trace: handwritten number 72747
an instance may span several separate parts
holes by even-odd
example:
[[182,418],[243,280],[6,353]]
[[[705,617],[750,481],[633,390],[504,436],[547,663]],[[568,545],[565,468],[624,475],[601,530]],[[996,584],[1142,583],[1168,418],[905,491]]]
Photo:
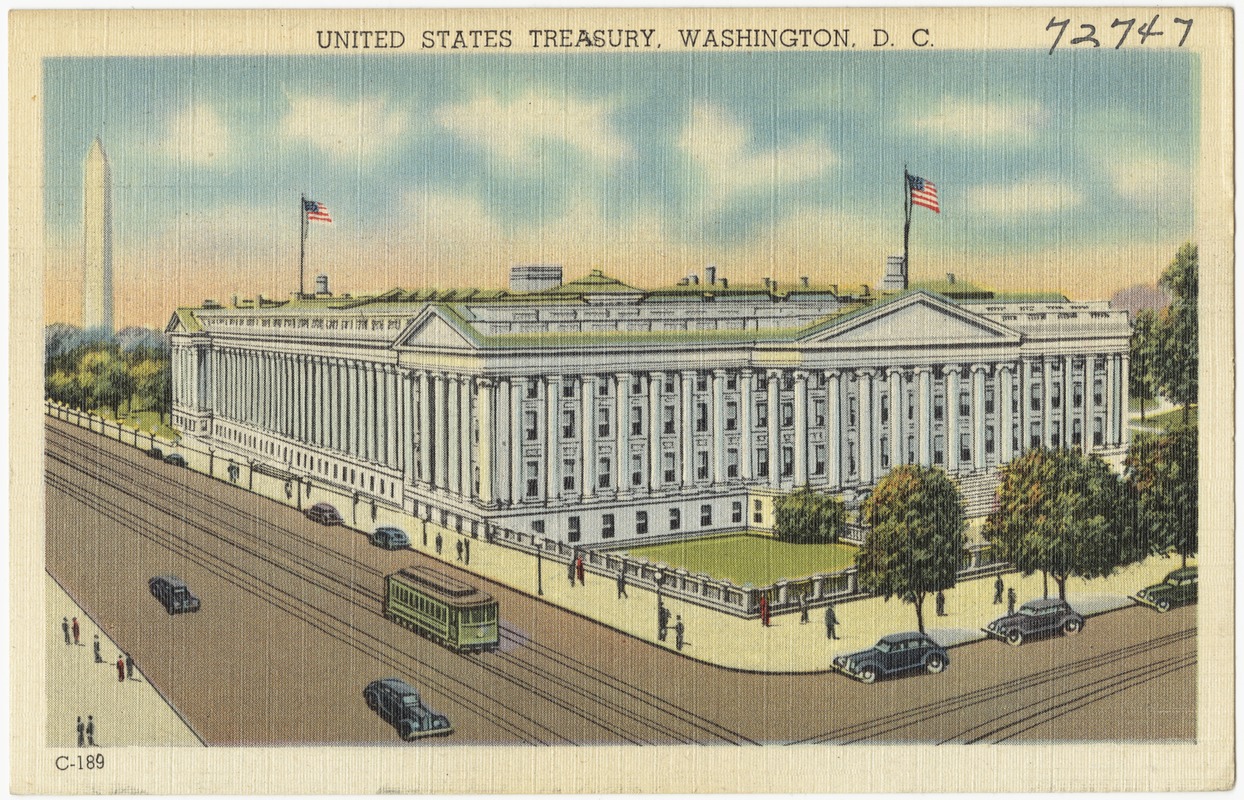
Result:
[[[1081,33],[1070,40],[1070,45],[1090,45],[1095,48],[1101,46],[1096,27],[1092,24],[1083,23],[1076,26]],[[1136,35],[1142,45],[1152,36],[1163,36],[1166,32],[1158,29],[1160,15],[1155,14],[1149,22],[1143,22],[1136,29]],[[1111,31],[1121,28],[1122,32],[1114,46],[1114,50],[1122,47],[1138,21],[1134,18],[1123,20],[1116,18],[1110,26]],[[1047,31],[1054,30],[1058,31],[1049,51],[1051,55],[1062,40],[1071,24],[1071,18],[1060,20],[1052,17],[1046,28]],[[1173,24],[1185,26],[1177,46],[1183,47],[1192,27],[1193,19],[1173,18]]]

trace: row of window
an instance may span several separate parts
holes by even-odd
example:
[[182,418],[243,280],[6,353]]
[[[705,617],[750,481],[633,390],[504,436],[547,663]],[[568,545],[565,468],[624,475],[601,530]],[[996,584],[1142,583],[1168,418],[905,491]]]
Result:
[[[572,543],[581,541],[583,533],[582,516],[568,516],[567,521],[567,541]],[[616,537],[616,518],[614,513],[603,513],[601,517],[599,529],[600,537],[606,539]],[[671,507],[668,512],[666,532],[677,532],[683,530],[683,514],[681,508]],[[649,511],[640,510],[635,513],[634,534],[639,535],[646,535],[650,533],[650,520]],[[699,508],[699,525],[701,529],[714,527],[713,507],[709,504],[702,504]],[[743,501],[732,501],[730,524],[743,524]],[[532,521],[532,531],[542,535],[545,531],[544,521],[540,520]],[[760,515],[760,501],[756,501],[758,518]]]

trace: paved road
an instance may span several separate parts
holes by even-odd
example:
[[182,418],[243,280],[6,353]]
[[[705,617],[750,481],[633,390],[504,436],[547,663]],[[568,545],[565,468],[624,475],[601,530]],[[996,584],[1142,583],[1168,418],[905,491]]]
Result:
[[[506,626],[498,653],[462,657],[387,622],[380,616],[383,575],[427,558],[415,552],[380,552],[356,532],[313,525],[289,508],[198,474],[147,459],[137,451],[57,421],[47,421],[47,568],[144,665],[148,674],[209,745],[398,742],[394,730],[365,708],[359,692],[373,678],[399,674],[421,688],[427,704],[452,718],[455,734],[419,746],[478,742],[539,744],[842,743],[861,741],[984,742],[1030,739],[1189,739],[1195,734],[1195,607],[1160,615],[1138,608],[1096,617],[1080,636],[1033,642],[1019,648],[988,642],[955,649],[947,672],[862,685],[831,674],[791,676],[739,673],[690,661],[476,576],[469,579],[499,599]],[[186,579],[205,604],[200,614],[169,617],[146,591],[149,576],[171,571]]]

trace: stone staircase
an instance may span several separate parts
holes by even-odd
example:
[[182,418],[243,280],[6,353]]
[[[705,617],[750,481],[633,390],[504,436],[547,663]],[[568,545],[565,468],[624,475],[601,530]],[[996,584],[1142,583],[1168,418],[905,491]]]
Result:
[[996,471],[961,473],[955,480],[960,492],[966,516],[970,518],[987,516],[993,509],[997,490],[1000,483],[1000,473]]

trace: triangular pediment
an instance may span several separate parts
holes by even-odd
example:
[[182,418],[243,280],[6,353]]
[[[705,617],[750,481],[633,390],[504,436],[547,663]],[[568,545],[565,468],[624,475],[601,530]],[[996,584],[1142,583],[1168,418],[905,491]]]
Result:
[[995,344],[1018,343],[1020,334],[989,319],[977,315],[941,298],[920,291],[882,304],[823,326],[805,338],[805,342],[828,343],[868,347],[917,346],[931,344]]
[[185,332],[186,328],[182,323],[178,313],[174,312],[171,316],[169,321],[166,326],[165,331],[167,333],[174,333]]
[[459,324],[458,320],[437,307],[429,307],[415,319],[394,345],[396,349],[421,348],[476,349],[477,346]]

